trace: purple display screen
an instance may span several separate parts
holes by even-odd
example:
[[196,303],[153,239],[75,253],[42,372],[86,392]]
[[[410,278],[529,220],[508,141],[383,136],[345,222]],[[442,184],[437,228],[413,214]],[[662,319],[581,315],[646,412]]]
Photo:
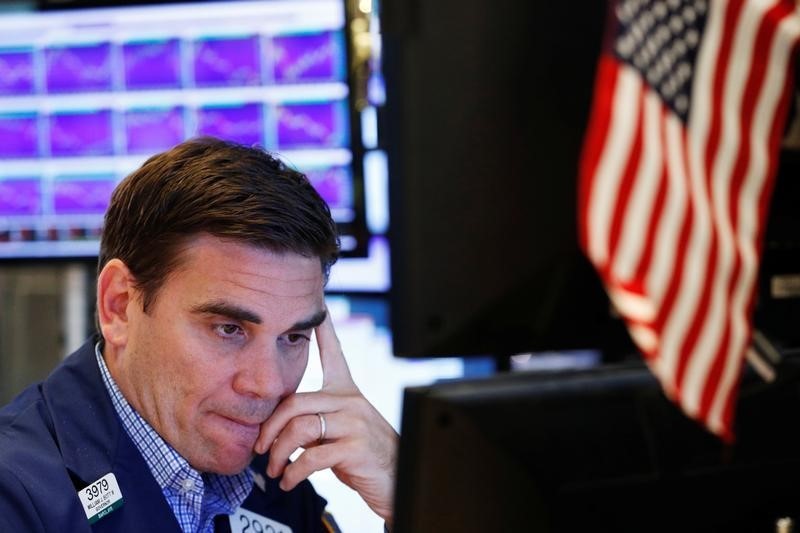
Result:
[[89,177],[77,176],[61,176],[56,179],[53,186],[54,210],[56,214],[103,214],[108,206],[116,181],[113,176],[102,175]]
[[33,94],[35,90],[33,60],[33,53],[29,50],[24,51],[0,50],[0,95],[18,95]]
[[168,39],[170,40],[126,43],[122,48],[124,66],[125,88],[136,90],[141,89],[176,88],[181,86],[180,44],[178,39]]
[[45,49],[46,79],[47,91],[54,93],[102,91],[112,90],[112,70],[111,43],[99,43],[82,46],[68,46]]
[[[92,10],[33,11],[0,18],[0,262],[13,258],[85,257],[96,253],[105,210],[115,184],[149,157],[173,147],[192,137],[207,135],[247,145],[263,147],[309,170],[308,177],[332,208],[333,215],[346,232],[367,220],[360,194],[362,176],[351,167],[348,68],[344,5],[339,1],[243,0],[210,2],[145,2],[153,6],[128,5]],[[359,254],[366,250],[367,229],[358,228]]]
[[278,145],[283,148],[288,147],[338,147],[347,145],[346,108],[342,101],[321,103],[286,105],[276,107]]
[[259,37],[255,36],[249,36],[240,38],[208,39],[196,42],[194,46],[194,75],[195,83],[198,87],[215,86],[243,86],[259,85],[261,81]]
[[350,169],[347,167],[336,166],[322,169],[313,169],[306,172],[306,176],[325,201],[332,208],[353,208],[351,183],[352,179]]
[[32,178],[17,178],[0,180],[0,216],[15,216],[36,215],[41,213],[41,184],[40,179],[31,177]]
[[113,155],[114,151],[112,124],[112,114],[110,110],[97,110],[83,113],[65,113],[55,114],[49,116],[51,155],[56,156],[79,156],[102,155]]
[[263,128],[262,105],[254,102],[237,106],[211,106],[198,109],[197,114],[198,134],[214,136],[248,145],[263,144]]
[[184,138],[185,123],[184,118],[184,108],[179,106],[166,109],[146,109],[130,110],[125,113],[125,121],[126,143],[127,152],[132,154],[153,153],[165,150],[181,142]]
[[274,65],[273,74],[276,82],[293,83],[306,81],[339,80],[344,78],[344,65],[342,59],[344,55],[344,47],[342,35],[338,32],[325,32],[316,34],[283,36],[275,37],[272,41],[272,50],[274,58]]
[[36,113],[17,113],[13,114],[0,114],[0,157],[17,158],[29,158],[38,156],[38,119]]

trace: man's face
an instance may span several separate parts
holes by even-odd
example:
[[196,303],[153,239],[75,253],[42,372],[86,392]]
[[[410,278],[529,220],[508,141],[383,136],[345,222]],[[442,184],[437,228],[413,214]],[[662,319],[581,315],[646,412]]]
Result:
[[258,248],[201,235],[189,242],[182,266],[167,279],[147,313],[143,313],[138,299],[127,304],[129,334],[119,367],[122,392],[155,430],[199,471],[227,474],[240,472],[249,464],[261,423],[270,416],[280,400],[297,389],[307,364],[309,341],[314,327],[324,319],[323,276],[319,260],[292,253],[278,254]]

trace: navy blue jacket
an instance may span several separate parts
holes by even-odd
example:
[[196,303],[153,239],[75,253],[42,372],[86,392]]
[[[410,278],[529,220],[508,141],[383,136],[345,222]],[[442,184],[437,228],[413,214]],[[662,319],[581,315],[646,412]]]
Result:
[[[46,380],[25,390],[12,403],[0,410],[0,532],[109,532],[120,533],[148,531],[181,533],[180,527],[143,458],[123,428],[102,380],[92,341],[87,343],[58,366]],[[266,484],[264,490],[256,485],[243,504],[243,508],[289,526],[294,533],[309,531],[329,531],[323,523],[325,502],[307,480],[290,492],[283,492],[274,481],[265,476]],[[110,472],[115,473],[123,498],[123,506],[90,525],[76,492]],[[216,517],[216,531],[229,531],[229,517]],[[262,456],[255,459],[252,466],[256,472],[265,472],[266,459]]]

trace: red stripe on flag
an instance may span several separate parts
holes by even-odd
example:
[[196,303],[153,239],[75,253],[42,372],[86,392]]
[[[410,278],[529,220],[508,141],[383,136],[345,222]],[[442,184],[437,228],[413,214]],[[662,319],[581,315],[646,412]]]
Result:
[[613,110],[614,95],[616,91],[618,78],[618,67],[616,62],[612,57],[604,55],[600,58],[595,83],[595,95],[589,123],[585,134],[584,145],[580,161],[579,170],[581,178],[578,189],[578,221],[579,241],[584,250],[588,252],[588,206],[593,192],[594,176],[607,139]]

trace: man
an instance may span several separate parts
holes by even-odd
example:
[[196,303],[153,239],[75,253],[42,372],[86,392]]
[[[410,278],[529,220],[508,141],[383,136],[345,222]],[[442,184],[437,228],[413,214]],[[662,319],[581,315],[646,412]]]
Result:
[[[29,388],[0,412],[0,531],[206,532],[211,531],[332,531],[336,527],[306,477],[328,467],[390,525],[397,435],[354,386],[324,303],[323,290],[330,267],[338,256],[338,236],[327,206],[303,175],[288,168],[263,151],[203,137],[153,157],[121,183],[113,194],[102,237],[97,288],[97,315],[100,335],[66,359],[43,383]],[[306,366],[311,333],[317,334],[324,376],[321,391],[295,394]],[[291,464],[289,456],[300,447],[306,450]]]

